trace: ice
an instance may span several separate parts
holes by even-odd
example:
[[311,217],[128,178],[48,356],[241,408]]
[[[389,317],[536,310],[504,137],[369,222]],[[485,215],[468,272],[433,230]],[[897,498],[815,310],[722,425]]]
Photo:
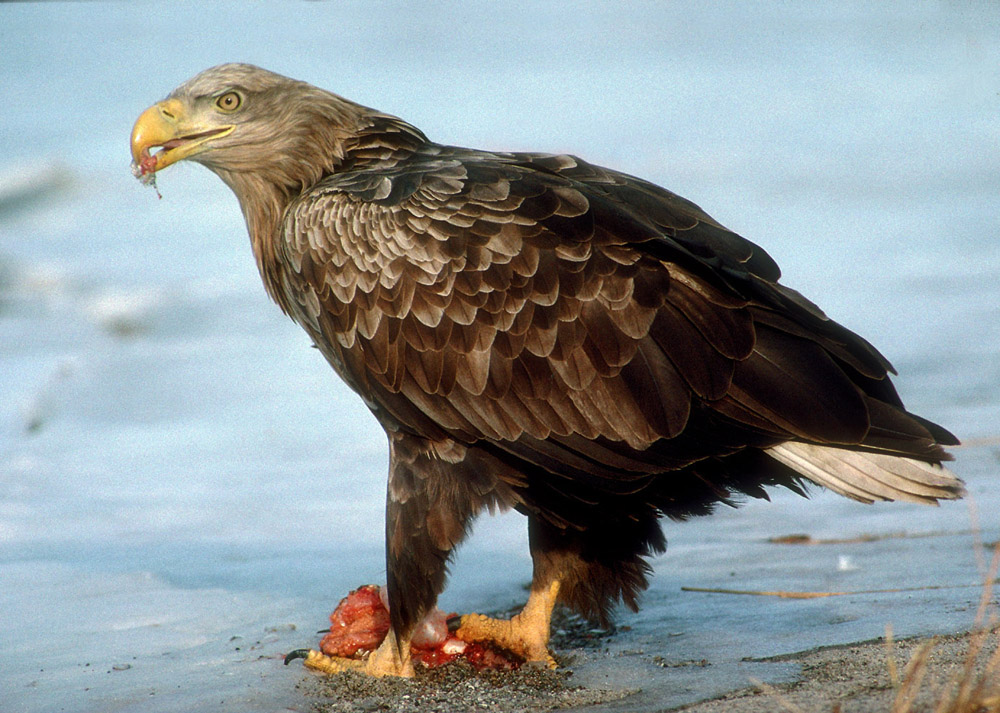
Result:
[[258,710],[285,710],[295,706],[294,673],[281,665],[281,653],[301,636],[291,621],[296,616],[288,600],[278,602],[266,596],[248,595],[216,588],[178,588],[145,571],[117,574],[87,572],[74,565],[36,561],[6,563],[0,574],[0,604],[4,612],[4,706],[6,710],[117,711],[177,710],[246,710],[245,706],[259,706]]
[[[818,491],[809,501],[787,494],[684,524],[664,523],[670,541],[639,615],[621,613],[609,656],[581,653],[574,681],[595,685],[642,684],[648,692],[629,709],[661,709],[746,684],[749,675],[773,681],[796,673],[787,666],[742,660],[876,637],[891,623],[898,636],[955,631],[971,625],[980,591],[974,542],[1000,540],[997,450],[1000,445],[1000,139],[994,67],[1000,63],[1000,9],[992,5],[660,3],[547,5],[474,2],[451,5],[343,3],[261,4],[8,4],[0,8],[4,107],[0,120],[0,678],[5,711],[302,711],[301,668],[281,666],[281,653],[315,643],[331,609],[351,588],[381,581],[386,444],[374,419],[263,293],[237,203],[221,180],[186,162],[158,174],[161,201],[129,174],[128,137],[137,114],[200,69],[226,61],[250,61],[405,117],[442,142],[508,150],[565,151],[648,178],[684,195],[770,252],[784,269],[785,280],[884,351],[901,373],[897,383],[908,406],[971,440],[952,467],[965,479],[978,521],[965,504],[863,506]],[[520,516],[482,519],[457,559],[441,609],[497,611],[523,601],[531,570]],[[905,591],[802,600],[685,592],[682,587],[753,590]],[[798,533],[831,539],[902,532],[927,536],[830,545],[775,545],[768,537]],[[707,661],[710,667],[664,667],[655,660]]]

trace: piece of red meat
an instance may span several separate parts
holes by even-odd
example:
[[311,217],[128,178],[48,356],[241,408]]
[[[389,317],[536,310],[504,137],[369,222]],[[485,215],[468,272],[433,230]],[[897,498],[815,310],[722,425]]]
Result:
[[[365,585],[353,591],[342,599],[330,617],[331,623],[330,631],[321,639],[320,648],[325,655],[349,658],[359,658],[375,650],[386,636],[390,627],[389,612],[380,586]],[[462,657],[477,669],[489,668],[510,670],[518,668],[521,663],[518,657],[485,644],[463,642],[449,633],[447,621],[454,614],[445,614],[436,608],[417,625],[411,644],[411,651],[414,661],[428,667],[436,667]]]
[[379,586],[374,585],[365,585],[353,591],[342,599],[330,617],[331,623],[330,632],[324,636],[320,643],[320,648],[323,653],[332,656],[351,658],[375,650],[387,634],[390,626],[389,613],[381,599]]

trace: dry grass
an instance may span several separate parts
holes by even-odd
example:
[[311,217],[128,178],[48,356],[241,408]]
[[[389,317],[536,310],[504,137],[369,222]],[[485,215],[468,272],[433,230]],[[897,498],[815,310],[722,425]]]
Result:
[[[986,573],[975,624],[968,640],[968,648],[962,666],[934,694],[934,708],[917,708],[917,702],[929,673],[935,642],[930,641],[922,645],[911,657],[897,686],[897,693],[890,713],[914,713],[918,710],[931,710],[935,713],[1000,713],[1000,628],[997,624],[997,611],[991,604],[994,583],[1000,564],[1000,544],[994,548],[992,560]],[[890,675],[895,684],[897,679],[895,662],[891,654],[892,639],[890,631],[886,638],[890,653],[889,658]],[[981,570],[983,556],[979,553]]]

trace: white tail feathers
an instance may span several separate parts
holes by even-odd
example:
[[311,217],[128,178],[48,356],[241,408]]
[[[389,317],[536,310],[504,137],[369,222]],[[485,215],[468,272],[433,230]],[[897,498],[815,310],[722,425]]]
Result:
[[869,503],[879,500],[894,500],[933,504],[939,499],[953,499],[963,497],[964,491],[961,480],[945,468],[904,457],[795,442],[789,442],[767,449],[768,455],[814,482],[852,499]]

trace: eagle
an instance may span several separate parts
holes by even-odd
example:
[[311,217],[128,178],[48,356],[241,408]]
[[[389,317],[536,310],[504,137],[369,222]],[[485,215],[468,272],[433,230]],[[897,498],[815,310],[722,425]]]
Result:
[[811,482],[861,502],[900,500],[930,503],[962,496],[962,482],[941,465],[958,439],[941,426],[907,411],[890,380],[891,363],[866,340],[832,320],[806,297],[779,282],[780,269],[763,249],[720,224],[697,205],[652,183],[569,155],[475,150],[435,143],[410,123],[302,82],[248,64],[225,64],[201,72],[139,115],[130,138],[134,170],[144,181],[180,159],[198,162],[219,176],[237,196],[266,293],[301,327],[344,382],[363,399],[387,434],[390,456],[386,508],[386,575],[391,627],[385,641],[362,663],[311,652],[307,664],[330,672],[358,666],[371,675],[413,675],[409,640],[445,585],[449,559],[479,512],[514,509],[526,516],[534,575],[525,609],[507,621],[470,613],[459,619],[457,635],[467,641],[492,641],[528,660],[553,664],[548,648],[551,611],[558,600],[587,617],[604,621],[619,603],[634,609],[652,571],[647,559],[666,550],[661,518],[683,520],[781,485],[799,493]]

